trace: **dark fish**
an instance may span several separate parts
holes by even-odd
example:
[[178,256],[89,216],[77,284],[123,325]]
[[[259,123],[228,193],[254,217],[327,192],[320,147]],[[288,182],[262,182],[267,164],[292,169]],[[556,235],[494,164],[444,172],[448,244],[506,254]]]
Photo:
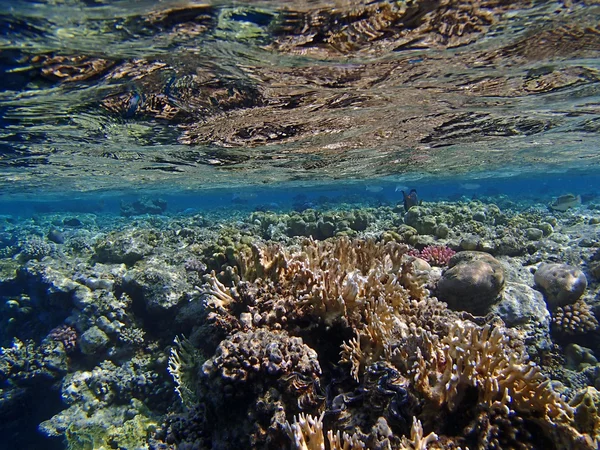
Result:
[[416,190],[412,188],[408,194],[405,193],[405,191],[401,191],[403,196],[404,206],[405,211],[408,211],[411,207],[419,205],[419,202]]

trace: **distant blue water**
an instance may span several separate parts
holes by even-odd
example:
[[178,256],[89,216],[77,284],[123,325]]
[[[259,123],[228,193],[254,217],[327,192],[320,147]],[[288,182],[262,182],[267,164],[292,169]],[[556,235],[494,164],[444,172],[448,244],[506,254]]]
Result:
[[337,208],[340,204],[357,205],[394,205],[402,201],[402,189],[416,189],[421,201],[464,201],[474,199],[493,201],[500,196],[523,206],[535,203],[549,203],[553,197],[569,193],[582,195],[583,204],[600,202],[600,175],[583,174],[552,174],[527,177],[512,177],[476,179],[449,179],[438,181],[434,179],[424,179],[406,182],[377,179],[334,184],[286,185],[209,189],[193,192],[165,191],[164,189],[143,191],[108,191],[89,193],[76,193],[28,195],[13,195],[0,197],[0,214],[26,217],[40,213],[62,212],[108,214],[118,214],[122,203],[131,202],[144,197],[151,199],[164,199],[167,203],[166,214],[193,214],[214,211],[240,211],[267,210],[280,211],[311,208]]

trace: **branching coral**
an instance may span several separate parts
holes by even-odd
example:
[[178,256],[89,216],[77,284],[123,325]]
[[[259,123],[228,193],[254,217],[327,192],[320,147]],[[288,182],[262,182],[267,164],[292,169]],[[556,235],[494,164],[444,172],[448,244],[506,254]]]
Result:
[[438,246],[430,245],[425,247],[420,251],[414,249],[409,252],[411,255],[422,259],[433,265],[438,266],[447,266],[450,258],[456,254],[455,251],[446,246]]
[[572,408],[551,388],[549,380],[545,379],[538,366],[532,363],[527,363],[526,358],[510,347],[508,338],[501,327],[479,327],[469,322],[458,321],[451,326],[448,335],[440,340],[436,337],[424,332],[425,353],[418,349],[413,369],[417,389],[437,405],[446,405],[451,411],[456,409],[465,394],[466,388],[470,386],[477,389],[480,404],[491,406],[498,402],[504,405],[508,404],[518,411],[540,415],[549,422],[569,422],[572,418]]
[[[215,274],[209,276],[204,291],[208,308],[222,317],[231,311],[228,305],[245,303],[246,311],[252,314],[254,325],[271,326],[277,321],[280,326],[296,317],[310,317],[328,326],[338,323],[355,327],[363,321],[366,308],[373,310],[368,304],[376,304],[381,298],[396,308],[412,299],[419,300],[427,297],[427,290],[423,287],[427,280],[425,274],[416,271],[411,263],[403,257],[408,249],[405,245],[390,242],[386,244],[369,240],[340,239],[333,242],[316,242],[308,239],[298,250],[290,251],[274,245],[263,248],[253,247],[251,255],[242,253],[238,255],[240,275],[236,278],[237,270],[231,270],[235,286],[228,288],[217,279]],[[278,317],[273,317],[277,309],[281,310]],[[244,298],[243,292],[250,292],[249,296]]]
[[301,413],[294,421],[291,425],[288,421],[286,425],[286,430],[294,445],[297,450],[325,450],[325,440],[323,432],[323,414],[319,417],[315,417]]
[[411,431],[411,435],[410,439],[403,437],[401,444],[402,445],[401,450],[428,450],[430,443],[434,443],[438,441],[438,437],[435,433],[431,433],[426,436],[424,436],[422,425],[420,421],[415,417],[413,417],[413,423]]
[[[416,269],[405,245],[343,238],[326,242],[304,241],[301,245],[289,248],[273,245],[236,255],[238,266],[227,268],[218,280],[216,274],[209,275],[204,291],[209,320],[228,335],[203,368],[204,381],[220,392],[236,395],[241,384],[252,386],[255,396],[277,391],[279,416],[288,419],[297,412],[319,414],[325,409],[331,431],[323,433],[323,416],[301,415],[294,423],[283,426],[297,449],[361,449],[386,441],[382,448],[421,449],[449,446],[455,449],[473,442],[509,444],[523,438],[533,442],[533,435],[540,430],[565,448],[588,449],[586,437],[574,425],[573,408],[557,393],[536,364],[528,362],[522,341],[500,322],[449,311],[445,304],[430,296],[425,287],[427,276]],[[341,347],[341,366],[321,369],[317,357],[334,354],[337,344]],[[424,436],[419,422],[442,436],[439,443],[434,434]],[[467,413],[457,423],[449,418],[458,411]],[[263,420],[263,429],[271,429],[274,416]],[[463,435],[447,436],[450,424]],[[401,436],[409,434],[411,417],[415,417],[410,439]],[[319,387],[323,382],[328,386],[324,392]],[[225,403],[216,401],[215,408]]]
[[[309,415],[300,414],[291,425],[288,421],[285,425],[286,430],[293,443],[294,448],[298,450],[325,450],[325,440],[323,430],[323,420],[324,414],[318,417],[314,417]],[[410,439],[402,436],[399,450],[426,450],[440,447],[428,445],[439,441],[437,436],[434,432],[424,436],[423,429],[420,421],[414,416],[413,421]],[[345,432],[341,433],[339,431],[335,433],[331,430],[327,432],[328,449],[333,450],[358,450],[367,448],[367,446],[361,439],[357,433],[351,435]]]

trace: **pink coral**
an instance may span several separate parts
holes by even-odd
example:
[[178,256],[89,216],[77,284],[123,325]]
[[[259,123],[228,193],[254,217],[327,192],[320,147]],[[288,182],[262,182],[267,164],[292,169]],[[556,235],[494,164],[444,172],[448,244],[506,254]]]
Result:
[[410,248],[412,249],[408,250],[406,254],[410,256],[417,257],[417,258],[421,258],[421,254],[419,250],[415,248]]
[[47,338],[53,341],[62,343],[66,352],[71,353],[76,350],[78,335],[76,329],[70,326],[63,324],[51,330],[47,336]]
[[432,265],[439,266],[444,266],[448,265],[449,259],[457,253],[455,251],[446,246],[435,246],[431,245],[423,248],[420,252],[419,257],[424,260],[428,262]]

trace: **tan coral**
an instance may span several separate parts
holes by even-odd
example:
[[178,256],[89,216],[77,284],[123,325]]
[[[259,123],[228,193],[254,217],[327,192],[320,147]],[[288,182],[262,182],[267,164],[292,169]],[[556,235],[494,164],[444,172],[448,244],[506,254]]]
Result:
[[415,417],[413,417],[413,422],[411,430],[411,435],[410,439],[403,437],[402,438],[400,450],[426,450],[429,448],[434,448],[437,446],[431,447],[428,445],[431,443],[438,443],[438,436],[432,432],[426,436],[424,436],[422,425],[420,421]]
[[[293,444],[293,448],[297,450],[325,450],[325,440],[323,430],[323,413],[318,418],[310,415],[300,414],[292,423],[286,422],[284,427]],[[440,447],[435,445],[429,446],[438,442],[438,436],[432,432],[425,437],[421,423],[415,416],[413,420],[410,439],[404,436],[401,439],[399,450],[432,450]],[[340,431],[334,432],[330,430],[327,432],[328,448],[331,450],[359,450],[367,448],[356,433],[352,435],[346,432],[340,433]]]
[[323,432],[323,419],[324,413],[317,417],[301,413],[297,418],[294,418],[294,422],[291,424],[287,421],[285,428],[292,442],[295,449],[300,450],[325,450],[325,440]]
[[556,308],[553,313],[552,321],[556,330],[565,334],[578,334],[583,333],[597,329],[599,324],[594,316],[591,308],[583,299],[579,299],[575,303]]
[[[427,280],[424,274],[415,271],[412,265],[403,258],[409,248],[401,244],[376,242],[372,240],[351,240],[344,238],[331,242],[317,242],[307,239],[300,248],[287,249],[276,245],[261,247],[253,246],[251,254],[243,253],[238,254],[240,280],[253,285],[262,295],[257,299],[252,312],[263,316],[258,323],[269,323],[267,317],[272,310],[272,303],[284,299],[282,317],[289,319],[292,315],[318,317],[327,327],[339,321],[350,326],[356,326],[363,321],[365,309],[368,303],[383,297],[396,308],[407,308],[407,303],[410,299],[419,300],[426,298],[428,293],[424,286]],[[204,290],[209,308],[214,311],[227,311],[233,301],[240,301],[233,294],[234,288],[227,288],[216,279],[216,275],[212,274]]]
[[519,412],[540,415],[549,423],[560,422],[571,422],[573,415],[572,408],[551,388],[549,380],[545,379],[537,365],[527,362],[525,357],[510,347],[508,338],[501,327],[481,327],[469,322],[458,321],[452,325],[447,336],[441,339],[429,334],[424,334],[425,352],[418,349],[413,369],[416,386],[424,395],[439,406],[446,405],[452,411],[458,408],[468,386],[477,388],[480,403],[490,407],[494,404],[507,404]]
[[[415,269],[412,259],[407,256],[408,246],[392,242],[342,238],[335,241],[318,242],[308,239],[300,247],[286,248],[278,245],[254,246],[251,251],[237,255],[240,277],[237,286],[227,287],[212,274],[204,288],[210,319],[226,329],[243,328],[231,315],[233,303],[241,311],[243,291],[251,292],[252,299],[246,306],[245,317],[252,317],[252,325],[281,329],[300,317],[311,317],[311,322],[329,327],[338,324],[357,330],[356,338],[342,345],[342,362],[351,364],[353,377],[358,380],[363,368],[381,359],[391,359],[396,349],[398,340],[410,337],[412,326],[437,331],[447,329],[449,316],[453,314],[441,302],[429,297],[425,285],[428,280],[428,272]],[[231,279],[235,280],[237,270],[231,267]]]
[[366,448],[366,445],[358,438],[356,434],[351,435],[346,432],[341,433],[338,431],[334,434],[331,430],[327,432],[327,436],[329,443],[329,448],[332,450],[361,450]]

